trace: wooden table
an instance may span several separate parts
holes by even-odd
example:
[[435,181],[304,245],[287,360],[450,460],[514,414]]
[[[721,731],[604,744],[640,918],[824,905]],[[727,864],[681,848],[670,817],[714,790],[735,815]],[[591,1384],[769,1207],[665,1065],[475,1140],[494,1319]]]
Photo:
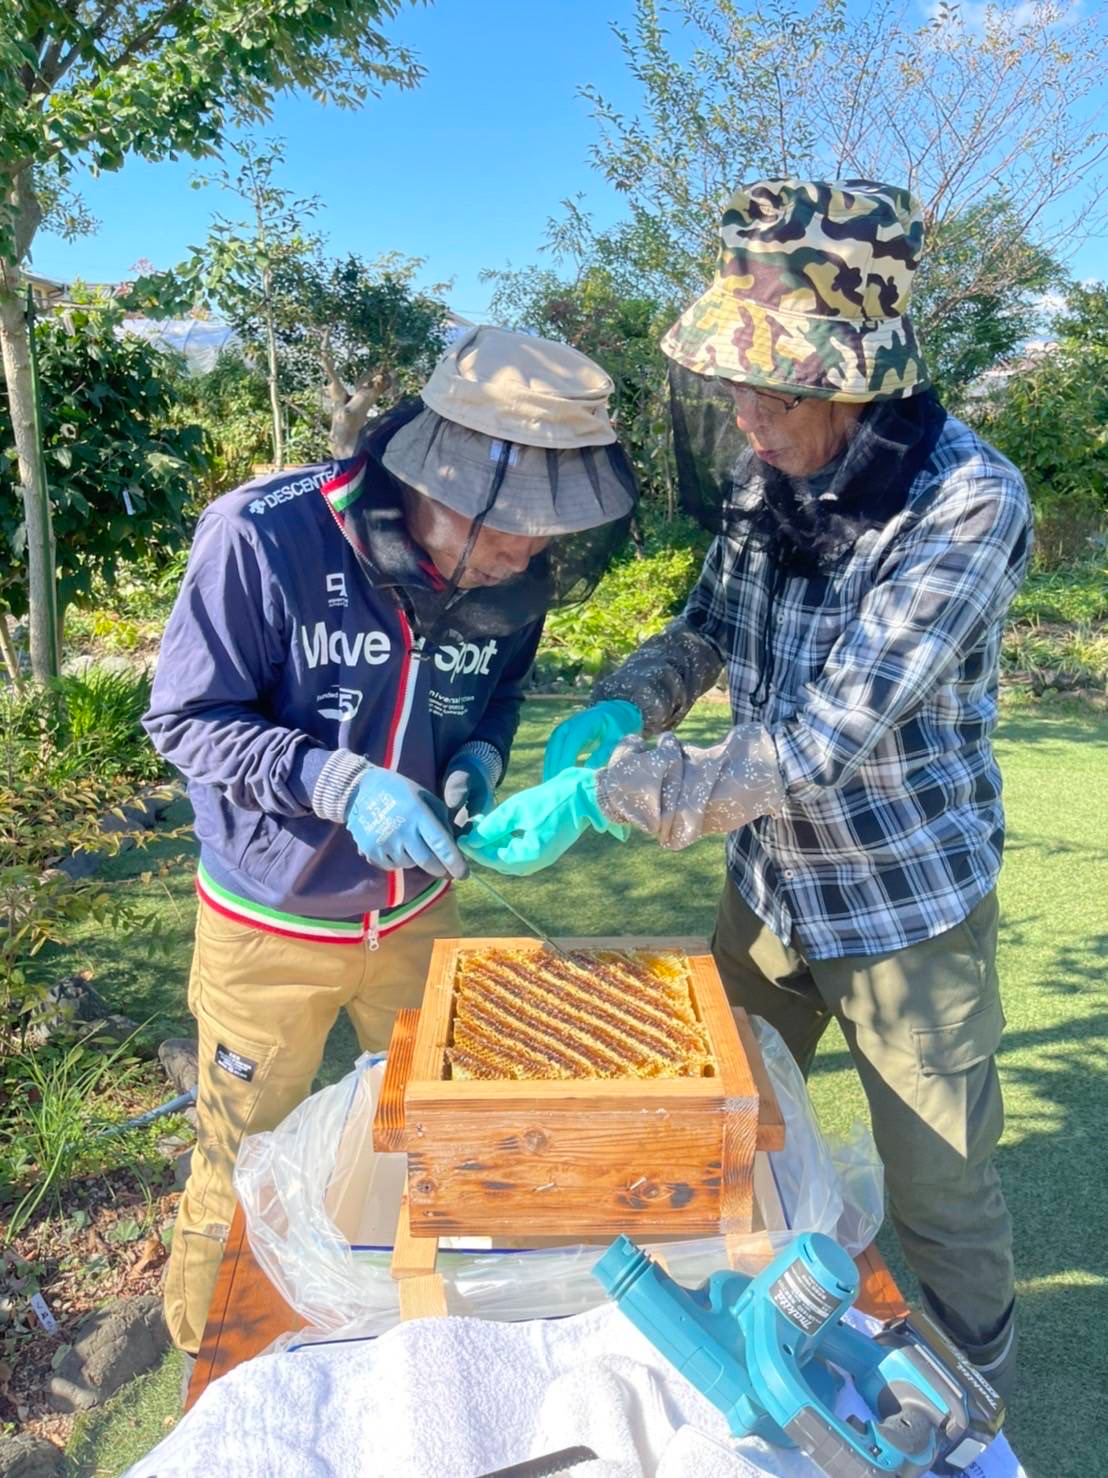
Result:
[[[245,1218],[237,1208],[230,1231],[214,1293],[203,1340],[189,1386],[185,1408],[189,1410],[209,1383],[261,1352],[280,1335],[302,1329],[306,1321],[284,1302],[255,1260],[246,1237]],[[871,1316],[884,1320],[905,1314],[907,1305],[875,1245],[856,1258],[862,1279],[858,1307]]]

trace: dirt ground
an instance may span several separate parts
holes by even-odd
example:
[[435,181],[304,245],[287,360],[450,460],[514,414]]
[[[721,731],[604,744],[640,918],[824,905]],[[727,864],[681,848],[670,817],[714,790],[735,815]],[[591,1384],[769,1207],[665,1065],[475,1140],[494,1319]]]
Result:
[[[145,1164],[140,1171],[124,1168],[68,1182],[60,1191],[60,1203],[39,1214],[0,1254],[0,1293],[9,1314],[0,1324],[0,1430],[32,1432],[65,1447],[75,1417],[52,1412],[46,1391],[52,1372],[60,1365],[84,1316],[112,1301],[159,1291],[180,1192],[175,1180],[173,1161],[167,1157],[161,1166]],[[46,1330],[30,1303],[35,1292],[41,1295],[58,1327]]]

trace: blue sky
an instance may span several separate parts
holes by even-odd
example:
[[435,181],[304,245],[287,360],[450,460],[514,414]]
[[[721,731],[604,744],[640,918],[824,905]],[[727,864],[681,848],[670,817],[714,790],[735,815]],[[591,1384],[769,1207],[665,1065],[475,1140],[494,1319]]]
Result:
[[[635,110],[637,93],[607,22],[631,18],[631,0],[440,0],[436,5],[405,10],[388,28],[391,36],[417,51],[429,74],[415,92],[387,92],[357,112],[327,108],[299,98],[280,101],[268,132],[287,140],[287,165],[282,182],[297,195],[320,195],[325,205],[319,220],[333,252],[356,251],[369,259],[391,250],[427,259],[423,281],[454,280],[448,301],[466,317],[481,317],[490,292],[479,280],[480,269],[536,261],[546,222],[563,198],[581,192],[601,225],[619,217],[620,201],[589,165],[588,150],[596,135],[586,104],[575,95],[579,85],[591,81],[628,113]],[[203,237],[213,210],[232,212],[235,202],[216,189],[192,190],[188,182],[199,166],[189,161],[153,165],[131,160],[120,172],[85,182],[81,192],[101,225],[96,235],[71,243],[41,232],[34,248],[34,267],[48,276],[103,281],[125,280],[140,257],[167,268]],[[1088,241],[1071,264],[1078,277],[1108,277],[1108,241]]]

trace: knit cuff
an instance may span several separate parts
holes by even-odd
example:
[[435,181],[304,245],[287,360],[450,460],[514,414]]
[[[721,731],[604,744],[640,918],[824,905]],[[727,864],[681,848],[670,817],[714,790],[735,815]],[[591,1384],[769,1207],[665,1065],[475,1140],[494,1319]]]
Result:
[[488,783],[491,792],[496,789],[503,772],[503,763],[499,752],[493,744],[482,740],[470,740],[460,746],[454,755],[452,763],[462,757],[469,759],[480,771]]
[[339,823],[345,822],[346,809],[352,794],[362,776],[372,766],[364,757],[345,749],[338,749],[331,754],[320,771],[312,792],[312,807],[315,814],[323,819]]

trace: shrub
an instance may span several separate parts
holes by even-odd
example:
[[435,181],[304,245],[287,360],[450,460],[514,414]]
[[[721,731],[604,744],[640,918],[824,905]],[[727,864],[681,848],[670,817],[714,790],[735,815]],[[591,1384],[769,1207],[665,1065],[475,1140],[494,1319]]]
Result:
[[1102,546],[1093,557],[1048,569],[1034,569],[1014,600],[1010,613],[1010,621],[1049,621],[1091,624],[1108,620],[1108,560]]
[[1056,322],[1060,343],[1031,367],[1014,369],[1002,389],[977,406],[974,417],[989,440],[1014,462],[1024,475],[1037,514],[1035,569],[1047,570],[1088,557],[1089,542],[1108,522],[1108,292],[1074,287],[1067,295],[1068,316]]
[[14,1110],[0,1122],[0,1198],[9,1201],[21,1196],[7,1220],[6,1240],[14,1240],[52,1191],[56,1199],[60,1186],[79,1171],[102,1168],[105,1154],[116,1147],[103,1139],[111,1122],[105,1115],[107,1089],[118,1091],[134,1079],[142,1064],[128,1053],[128,1042],[104,1053],[80,1041],[68,1047],[53,1047],[0,1062],[0,1077]]
[[1031,622],[1010,627],[1005,633],[1001,651],[1001,670],[1028,674],[1036,690],[1050,686],[1108,689],[1108,635],[1084,624],[1061,632]]
[[92,667],[83,675],[62,677],[54,684],[56,753],[51,773],[55,776],[96,772],[105,777],[117,776],[141,782],[165,775],[164,765],[148,741],[139,721],[149,705],[151,684],[147,672],[119,672]]
[[537,677],[540,682],[599,676],[619,663],[650,636],[655,634],[681,609],[700,569],[705,540],[690,520],[683,519],[649,524],[645,530],[642,554],[632,553],[615,563],[602,578],[591,598],[581,605],[552,613],[547,619],[537,664]]
[[126,889],[108,889],[95,877],[73,880],[58,865],[75,852],[114,854],[128,841],[145,842],[144,831],[103,831],[100,818],[109,811],[122,818],[121,803],[132,796],[136,783],[154,771],[150,748],[136,739],[137,715],[145,701],[140,681],[128,675],[67,680],[55,690],[30,689],[22,694],[0,688],[0,1057],[19,1050],[41,1007],[46,973],[38,959],[46,944],[67,944],[73,927],[90,919],[107,928],[148,926],[146,918]]
[[[94,302],[42,320],[34,333],[40,373],[43,448],[52,504],[60,606],[89,602],[96,577],[110,582],[121,559],[137,547],[161,559],[186,541],[184,509],[202,465],[200,429],[194,424],[170,423],[177,372],[174,360],[138,336],[116,334],[119,312],[107,302]],[[7,557],[0,560],[0,597],[17,617],[27,610],[25,531],[12,452],[0,457],[0,542]],[[0,396],[0,448],[13,445],[7,404]]]
[[174,416],[180,425],[195,424],[202,428],[206,465],[203,476],[196,481],[194,496],[188,512],[195,514],[219,495],[249,480],[255,464],[268,462],[272,455],[271,415],[265,378],[249,365],[236,349],[224,350],[210,370],[199,375],[180,371],[177,386],[177,402]]

